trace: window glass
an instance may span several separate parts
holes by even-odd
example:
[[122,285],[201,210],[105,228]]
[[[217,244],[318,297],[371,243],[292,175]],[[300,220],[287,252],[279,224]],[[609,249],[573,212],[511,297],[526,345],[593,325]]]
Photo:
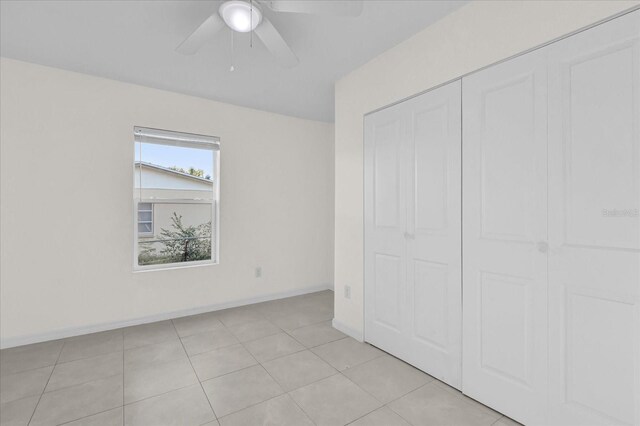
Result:
[[135,128],[134,194],[134,201],[137,205],[136,219],[138,224],[135,265],[136,269],[150,269],[167,266],[179,266],[188,263],[217,263],[218,189],[219,144],[217,138],[153,129]]

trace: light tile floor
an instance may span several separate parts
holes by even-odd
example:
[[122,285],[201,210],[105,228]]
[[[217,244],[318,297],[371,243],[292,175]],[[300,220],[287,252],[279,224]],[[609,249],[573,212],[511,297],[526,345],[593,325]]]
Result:
[[358,342],[331,327],[333,315],[333,292],[326,291],[187,317],[0,351],[0,425],[90,425],[201,426],[318,425],[391,426],[398,425],[513,426],[517,423],[474,401],[428,375],[372,346]]

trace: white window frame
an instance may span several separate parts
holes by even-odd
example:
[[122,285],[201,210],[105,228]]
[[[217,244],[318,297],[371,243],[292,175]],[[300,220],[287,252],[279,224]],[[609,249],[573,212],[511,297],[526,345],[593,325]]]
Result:
[[[137,216],[138,236],[141,237],[150,237],[154,236],[154,203],[150,202],[139,202],[138,205],[138,218]],[[151,230],[148,232],[140,232],[140,223],[151,223]],[[141,221],[139,215],[141,212],[146,213],[151,213],[151,221]],[[140,210],[140,204],[149,204],[151,210]]]
[[[135,229],[133,233],[133,272],[144,272],[171,269],[178,269],[214,265],[219,264],[219,256],[220,248],[219,233],[220,175],[220,138],[213,136],[208,136],[134,126],[134,152],[138,142],[197,148],[204,148],[211,151],[212,163],[214,167],[213,184],[214,199],[210,200],[196,199],[165,199],[144,197],[144,190],[140,191],[135,190],[136,166],[136,160],[133,161],[133,187],[134,191],[133,204]],[[211,249],[212,253],[211,259],[205,260],[148,265],[139,265],[138,261],[139,251],[139,237],[151,236],[155,234],[141,234],[137,232],[138,214],[139,203],[150,203],[153,211],[155,204],[210,204],[212,223]],[[140,176],[142,172],[141,167]]]

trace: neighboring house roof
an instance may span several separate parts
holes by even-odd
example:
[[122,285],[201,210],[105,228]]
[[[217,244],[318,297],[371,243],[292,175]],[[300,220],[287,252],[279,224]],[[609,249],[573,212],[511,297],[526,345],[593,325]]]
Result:
[[206,179],[201,177],[195,176],[168,168],[151,163],[143,162],[135,162],[136,168],[141,166],[144,168],[148,167],[149,168],[174,175],[204,183],[210,184],[214,183],[212,179]]

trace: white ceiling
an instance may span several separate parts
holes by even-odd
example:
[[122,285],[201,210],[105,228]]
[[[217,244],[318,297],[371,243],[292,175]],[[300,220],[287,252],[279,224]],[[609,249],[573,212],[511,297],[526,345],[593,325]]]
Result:
[[253,48],[249,47],[249,34],[234,33],[234,72],[229,71],[231,61],[230,48],[232,31],[226,29],[192,57],[175,53],[175,47],[208,16],[216,11],[220,1],[14,1],[0,0],[0,52],[2,56],[152,87],[309,119],[334,121],[334,82],[342,76],[424,28],[462,5],[465,1],[439,1],[375,0],[365,1],[363,12],[358,18],[320,16],[264,11],[300,59],[299,65],[291,69],[281,68],[258,39],[253,37]]

